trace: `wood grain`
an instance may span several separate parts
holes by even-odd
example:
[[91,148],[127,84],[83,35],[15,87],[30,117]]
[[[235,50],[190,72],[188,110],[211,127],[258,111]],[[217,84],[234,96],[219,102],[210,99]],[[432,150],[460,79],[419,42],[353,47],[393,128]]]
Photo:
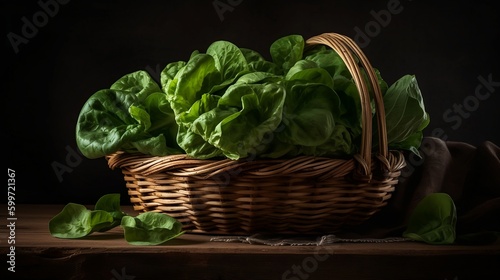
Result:
[[[85,238],[74,240],[53,238],[48,231],[48,221],[62,209],[64,205],[35,205],[25,204],[16,206],[15,237],[15,272],[8,271],[9,264],[4,263],[1,275],[6,275],[10,279],[194,279],[292,279],[461,279],[489,279],[500,274],[498,266],[500,262],[500,243],[486,246],[435,246],[414,242],[384,243],[343,243],[326,246],[272,246],[217,242],[209,241],[212,236],[204,234],[185,234],[160,246],[139,246],[129,245],[124,239],[120,226],[105,233],[95,233]],[[6,256],[11,251],[6,241],[9,234],[3,225],[1,255]],[[125,212],[134,215],[139,214],[129,207],[124,207]],[[7,223],[6,211],[2,211],[1,220]],[[8,209],[5,205],[0,209]]]

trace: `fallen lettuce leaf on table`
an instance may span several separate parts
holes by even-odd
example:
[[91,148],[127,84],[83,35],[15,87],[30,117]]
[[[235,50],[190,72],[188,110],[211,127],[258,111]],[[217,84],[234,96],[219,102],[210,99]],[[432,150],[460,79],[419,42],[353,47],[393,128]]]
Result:
[[407,228],[403,233],[403,237],[416,241],[434,245],[448,245],[452,244],[469,245],[484,245],[494,243],[500,236],[500,232],[492,231],[485,231],[480,229],[476,232],[469,232],[465,233],[457,232],[456,226],[458,219],[455,203],[450,195],[446,193],[432,193],[424,197],[417,205],[411,214],[407,224]]
[[123,217],[121,224],[123,228],[126,241],[131,244],[136,245],[158,245],[177,237],[183,234],[182,224],[174,218],[161,213],[151,212],[140,213],[137,217],[127,216]]
[[454,244],[456,237],[456,229],[457,217],[456,208],[453,200],[447,193],[433,193],[424,197],[417,205],[411,214],[406,231],[403,233],[403,237],[409,238],[413,240],[437,245],[440,244]]
[[49,221],[49,229],[50,233],[53,237],[65,239],[76,239],[85,237],[95,232],[105,232],[120,225],[124,230],[125,239],[129,244],[136,245],[159,245],[164,243],[183,234],[182,224],[174,218],[162,213],[149,212],[140,214],[136,217],[131,217],[120,209],[120,194],[108,194],[101,197],[96,204],[94,210],[90,210],[86,206],[74,203],[68,203],[62,210]]
[[104,228],[107,228],[113,224],[113,216],[108,212],[101,210],[90,210],[81,204],[69,203],[63,209],[60,213],[50,220],[49,225],[50,232],[54,237],[63,238],[80,238],[88,235],[94,232],[99,231]]

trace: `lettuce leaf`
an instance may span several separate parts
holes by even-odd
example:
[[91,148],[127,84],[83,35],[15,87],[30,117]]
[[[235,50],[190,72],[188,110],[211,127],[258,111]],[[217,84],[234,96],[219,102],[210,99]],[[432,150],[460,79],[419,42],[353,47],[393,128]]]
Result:
[[79,150],[88,158],[99,158],[120,150],[133,152],[138,151],[146,154],[163,155],[182,153],[176,142],[177,126],[174,120],[174,113],[165,95],[146,71],[139,71],[123,76],[108,89],[99,90],[88,99],[80,111],[76,128],[76,139]]
[[405,75],[399,79],[389,87],[383,98],[385,108],[387,132],[387,137],[389,148],[408,150],[418,155],[418,149],[422,140],[423,135],[422,131],[427,127],[430,121],[429,115],[426,111],[422,96],[415,75]]
[[453,200],[447,193],[433,193],[424,197],[417,205],[410,216],[407,227],[402,236],[417,241],[424,242],[430,244],[454,244],[456,237],[456,230],[457,214],[455,205]]
[[[98,158],[119,150],[155,155],[185,153],[194,158],[204,159],[224,157],[236,160],[251,156],[275,158],[302,155],[327,156],[341,156],[352,155],[358,152],[362,134],[360,96],[350,73],[338,54],[324,45],[306,49],[303,37],[299,35],[288,35],[274,41],[269,48],[270,60],[253,50],[239,47],[228,41],[214,41],[205,52],[193,51],[188,60],[168,63],[162,70],[159,85],[144,71],[138,71],[125,75],[106,89],[98,91],[88,99],[81,110],[76,127],[77,143],[82,154],[89,158]],[[423,98],[414,75],[405,75],[389,87],[378,70],[374,69],[382,92],[385,107],[388,141],[390,149],[407,150],[417,154],[423,135],[423,130],[429,125],[429,116],[425,109]],[[374,149],[378,144],[376,121],[373,113]],[[372,99],[372,112],[376,108]]]
[[174,218],[163,213],[149,212],[139,214],[135,217],[127,216],[123,217],[121,221],[121,225],[124,231],[125,240],[132,245],[160,245],[183,234],[182,224]]

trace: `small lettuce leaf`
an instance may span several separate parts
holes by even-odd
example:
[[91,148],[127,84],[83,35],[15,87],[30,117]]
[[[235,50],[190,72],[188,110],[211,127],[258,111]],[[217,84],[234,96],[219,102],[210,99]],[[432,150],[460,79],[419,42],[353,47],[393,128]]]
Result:
[[423,198],[417,205],[411,214],[407,227],[402,236],[416,241],[420,241],[430,244],[451,244],[455,242],[456,237],[456,233],[455,229],[457,220],[456,208],[452,198],[447,193],[432,193]]
[[248,64],[246,59],[241,50],[235,45],[229,42],[225,41],[216,41],[209,46],[206,52],[207,54],[212,56],[214,59],[216,67],[222,75],[223,80],[233,80],[243,72],[249,71]]
[[143,70],[139,70],[125,75],[111,85],[110,89],[115,90],[123,91],[127,91],[133,93],[137,96],[139,100],[143,100],[152,93],[157,92],[162,92],[158,85],[147,72]]
[[123,217],[121,224],[124,230],[125,239],[129,244],[136,245],[159,245],[164,243],[183,234],[182,228],[182,224],[174,218],[162,213],[150,212],[144,212],[135,217],[127,216]]
[[272,43],[270,49],[270,53],[272,60],[281,70],[281,74],[286,74],[296,63],[298,61],[302,59],[305,43],[303,37],[299,35],[287,35],[289,36],[282,37],[278,39]]
[[113,224],[114,220],[113,216],[109,212],[102,210],[89,210],[83,205],[72,203],[70,203],[65,206],[61,212],[52,218],[49,222],[49,229],[52,236],[59,238],[80,238],[88,235],[93,232],[108,228]]
[[418,140],[423,129],[429,124],[430,120],[429,115],[426,111],[421,92],[416,79],[414,75],[405,75],[399,79],[392,85],[388,89],[383,98],[385,109],[387,132],[387,139],[389,147],[394,148],[409,150],[413,152],[417,151],[420,145],[421,141]]
[[116,193],[111,194],[107,194],[102,196],[96,203],[94,209],[96,210],[100,210],[108,212],[113,218],[113,222],[109,226],[99,229],[99,231],[103,232],[113,228],[121,224],[121,219],[125,216],[127,216],[127,214],[121,210],[120,203],[120,194]]
[[156,245],[161,244],[184,233],[182,224],[174,218],[164,214],[152,212],[142,213],[135,217],[131,217],[121,210],[120,205],[120,194],[108,194],[101,197],[95,205],[95,210],[89,210],[85,206],[73,203],[69,203],[64,207],[62,211],[52,218],[49,222],[49,230],[51,235],[58,238],[72,239],[84,237],[94,232],[105,232],[119,225],[123,228],[126,241],[133,245]]

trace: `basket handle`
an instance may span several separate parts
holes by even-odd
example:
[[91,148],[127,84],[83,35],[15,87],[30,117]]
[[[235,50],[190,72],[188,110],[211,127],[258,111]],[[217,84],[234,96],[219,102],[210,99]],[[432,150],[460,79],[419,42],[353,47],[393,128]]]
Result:
[[[387,139],[387,134],[385,118],[385,113],[382,95],[378,80],[374,70],[369,61],[357,44],[350,37],[335,33],[325,33],[309,38],[306,42],[306,47],[322,44],[332,48],[342,59],[353,77],[356,86],[360,95],[362,116],[362,134],[360,155],[364,162],[361,162],[364,175],[371,175],[372,143],[372,111],[370,103],[370,87],[366,84],[369,82],[373,91],[374,96],[378,129],[379,145],[379,152],[382,157],[387,158],[388,154]],[[363,68],[368,76],[368,82],[364,79],[361,70]],[[355,59],[359,59],[359,64]]]

